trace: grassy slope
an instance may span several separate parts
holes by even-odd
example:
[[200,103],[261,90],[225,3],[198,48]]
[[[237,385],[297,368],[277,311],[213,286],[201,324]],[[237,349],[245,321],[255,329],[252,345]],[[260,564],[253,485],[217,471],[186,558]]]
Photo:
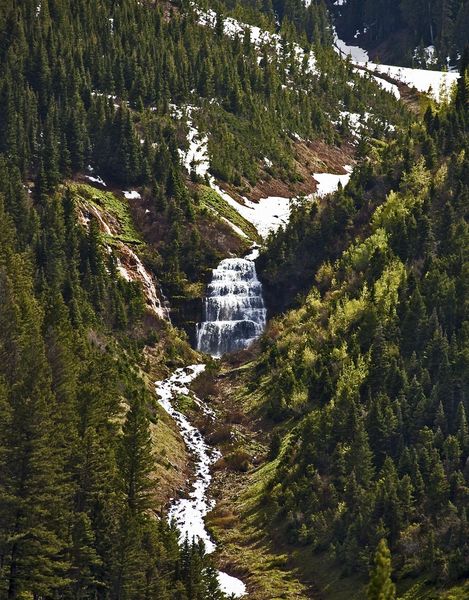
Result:
[[111,244],[117,240],[127,244],[142,244],[144,243],[133,222],[128,202],[124,197],[119,197],[112,192],[99,189],[86,184],[70,183],[69,188],[79,204],[83,206],[90,205],[105,213],[111,223],[115,223],[118,230],[113,236],[105,236],[105,241]]
[[206,186],[201,186],[201,201],[202,205],[214,210],[215,210],[218,215],[225,218],[243,231],[249,239],[259,242],[262,241],[255,227],[243,217],[218,194],[218,193]]
[[[235,434],[223,448],[224,454],[234,450],[244,451],[252,457],[256,455],[263,456],[260,465],[250,468],[247,473],[232,473],[227,468],[216,473],[214,487],[218,502],[208,518],[208,525],[219,545],[218,557],[222,565],[242,577],[247,584],[252,600],[306,599],[323,600],[364,600],[366,593],[367,576],[360,574],[344,576],[339,566],[325,553],[312,553],[308,546],[294,546],[286,543],[282,525],[273,521],[273,511],[265,499],[264,490],[275,469],[276,462],[267,462],[265,458],[268,440],[269,423],[263,421],[259,414],[262,391],[258,387],[254,393],[246,391],[246,383],[251,378],[249,365],[245,365],[232,376],[224,372],[218,381],[219,412],[224,423],[230,423],[230,413],[241,411],[244,415],[241,426],[233,425]],[[419,579],[409,579],[396,582],[400,600],[463,600],[469,596],[469,582],[465,582],[447,589],[438,589],[423,576]]]

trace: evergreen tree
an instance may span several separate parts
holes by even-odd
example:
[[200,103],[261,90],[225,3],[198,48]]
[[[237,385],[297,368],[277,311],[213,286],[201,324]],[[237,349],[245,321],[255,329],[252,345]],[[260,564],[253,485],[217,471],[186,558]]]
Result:
[[392,582],[391,575],[392,571],[391,564],[391,555],[385,539],[383,538],[379,543],[375,556],[374,567],[370,575],[370,579],[367,591],[367,596],[368,600],[394,600],[396,596],[395,584]]

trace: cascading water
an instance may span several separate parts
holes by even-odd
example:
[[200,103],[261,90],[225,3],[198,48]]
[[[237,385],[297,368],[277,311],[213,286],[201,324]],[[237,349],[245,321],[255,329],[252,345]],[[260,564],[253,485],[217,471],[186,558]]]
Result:
[[204,322],[198,324],[197,331],[197,350],[218,357],[226,353],[248,347],[252,341],[259,337],[265,328],[266,322],[266,311],[262,294],[262,286],[257,277],[254,261],[247,258],[231,258],[221,261],[217,268],[213,270],[212,282],[208,285],[207,294],[204,303]]
[[[174,420],[189,450],[193,454],[196,477],[187,498],[178,498],[172,500],[167,519],[176,523],[180,533],[180,543],[183,544],[186,538],[199,540],[204,542],[205,548],[207,554],[214,552],[216,546],[205,526],[204,518],[216,503],[208,495],[211,478],[211,467],[221,456],[220,452],[208,444],[199,430],[191,423],[187,417],[176,409],[174,405],[180,396],[190,396],[203,413],[211,419],[215,419],[215,413],[201,400],[190,391],[188,385],[205,369],[205,365],[192,365],[185,368],[179,368],[171,376],[164,380],[156,382],[156,390],[161,405]],[[241,580],[222,571],[218,571],[218,581],[223,592],[230,597],[237,598],[246,595],[246,586]]]

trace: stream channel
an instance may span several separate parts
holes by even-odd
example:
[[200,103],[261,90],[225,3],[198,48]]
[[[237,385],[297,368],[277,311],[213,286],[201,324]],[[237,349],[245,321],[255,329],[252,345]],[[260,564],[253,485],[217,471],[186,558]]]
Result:
[[[263,333],[266,322],[266,313],[262,293],[262,286],[257,277],[254,261],[258,253],[256,248],[246,257],[225,259],[213,270],[212,281],[208,286],[204,309],[204,321],[197,326],[197,349],[218,358],[227,352],[245,348]],[[176,370],[169,378],[155,383],[160,404],[174,420],[184,441],[194,460],[195,478],[187,497],[173,500],[168,511],[168,520],[175,522],[180,531],[180,541],[195,538],[203,541],[207,553],[213,552],[216,547],[205,526],[204,518],[215,504],[209,495],[209,488],[211,481],[211,468],[221,455],[219,451],[208,444],[198,429],[191,424],[187,417],[175,408],[179,395],[189,395],[208,418],[216,419],[215,413],[189,390],[189,384],[206,369],[204,365],[191,365]],[[240,580],[219,570],[218,577],[221,589],[228,595],[239,597],[246,595],[246,585]]]

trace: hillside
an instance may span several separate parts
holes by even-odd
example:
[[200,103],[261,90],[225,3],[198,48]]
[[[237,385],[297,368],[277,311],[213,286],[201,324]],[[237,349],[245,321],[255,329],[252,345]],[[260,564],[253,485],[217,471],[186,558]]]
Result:
[[[469,55],[463,52],[465,2],[450,5],[451,36],[436,17],[430,21],[441,67],[443,52],[459,62],[460,74],[435,72],[428,81],[418,72],[358,59],[359,43],[372,53],[394,30],[363,38],[347,57],[351,27],[366,28],[369,5],[357,25],[355,3],[258,1],[6,0],[0,3],[0,599],[197,600],[343,598],[387,598],[409,598],[463,598],[467,588],[469,474],[468,470],[467,249]],[[390,21],[387,2],[378,19]],[[426,45],[428,22],[421,32]]]
[[339,36],[351,43],[355,42],[369,50],[373,59],[377,62],[432,69],[444,67],[449,68],[454,67],[468,42],[469,3],[465,0],[450,1],[444,0],[417,1],[404,0],[400,2],[359,0],[328,2],[332,12]]
[[[219,501],[208,522],[225,549],[221,556],[252,585],[252,598],[365,598],[367,577],[379,539],[386,538],[392,552],[394,577],[398,598],[465,598],[467,594],[467,430],[467,286],[467,95],[461,80],[453,105],[427,112],[423,121],[382,151],[372,163],[358,170],[347,187],[328,199],[328,205],[299,206],[286,229],[270,239],[257,264],[273,296],[269,305],[280,308],[293,303],[297,307],[271,321],[256,354],[225,361],[212,396],[232,434],[223,444],[228,457],[243,457],[244,466],[228,462],[216,477]],[[330,235],[331,222],[336,224],[335,236]],[[331,216],[340,213],[343,221]]]

